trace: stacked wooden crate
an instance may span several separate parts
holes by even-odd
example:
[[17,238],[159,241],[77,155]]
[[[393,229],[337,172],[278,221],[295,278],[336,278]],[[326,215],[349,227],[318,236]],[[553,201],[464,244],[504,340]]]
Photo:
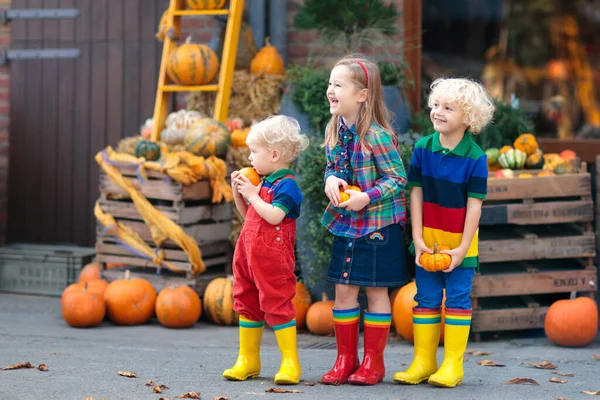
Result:
[[[208,181],[202,180],[187,186],[171,180],[166,175],[156,172],[148,172],[148,180],[140,180],[133,169],[122,169],[121,173],[159,210],[180,226],[185,232],[196,240],[202,253],[202,258],[207,268],[205,272],[197,276],[192,273],[192,266],[185,252],[173,242],[169,240],[164,243],[165,259],[185,272],[174,272],[164,268],[160,269],[149,260],[136,255],[117,242],[116,238],[108,234],[100,223],[97,227],[97,261],[102,265],[104,277],[110,281],[121,278],[123,274],[122,268],[107,268],[107,266],[122,265],[131,270],[133,277],[142,277],[148,280],[159,290],[163,287],[173,283],[184,284],[194,288],[201,296],[209,281],[219,276],[224,276],[231,271],[232,250],[228,237],[231,230],[232,208],[231,203],[211,204],[211,189]],[[134,229],[152,248],[156,249],[150,230],[126,192],[103,173],[100,178],[100,196],[99,203],[102,209],[120,222]]]
[[[592,199],[591,178],[587,171],[571,174],[524,178],[501,178],[488,180],[488,196],[483,206],[479,236],[480,268],[473,281],[473,319],[472,330],[479,341],[481,332],[542,328],[547,307],[555,300],[568,297],[571,292],[593,297],[596,291],[597,274],[595,264],[596,242],[592,224],[594,217],[594,204]],[[579,171],[586,171],[585,162]]]

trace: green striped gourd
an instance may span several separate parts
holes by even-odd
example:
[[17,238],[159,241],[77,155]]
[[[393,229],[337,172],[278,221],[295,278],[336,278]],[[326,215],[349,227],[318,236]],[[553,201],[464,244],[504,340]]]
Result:
[[220,325],[235,325],[239,323],[239,315],[233,309],[233,275],[214,279],[206,287],[203,298],[203,306],[204,314],[214,323]]
[[527,154],[520,150],[515,149],[511,149],[506,152],[502,154],[498,157],[498,161],[503,168],[514,169],[512,170],[518,169],[522,169],[524,166],[527,159]]
[[203,118],[193,123],[184,139],[184,145],[187,151],[205,157],[213,156],[224,158],[231,142],[231,134],[226,125],[212,118]]

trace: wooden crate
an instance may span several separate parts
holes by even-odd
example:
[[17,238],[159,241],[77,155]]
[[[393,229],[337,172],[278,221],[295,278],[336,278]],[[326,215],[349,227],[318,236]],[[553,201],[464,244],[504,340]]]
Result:
[[[228,237],[232,226],[232,203],[213,204],[211,200],[212,192],[208,181],[203,180],[187,186],[172,180],[162,173],[148,172],[148,181],[140,180],[133,170],[122,169],[122,173],[147,199],[150,203],[178,225],[198,243],[207,270],[199,276],[194,276],[186,253],[169,239],[163,243],[165,259],[183,271],[181,272],[170,271],[164,268],[157,275],[157,268],[150,260],[137,256],[118,244],[114,237],[108,234],[98,221],[96,247],[97,259],[103,269],[103,276],[110,281],[124,276],[121,269],[105,269],[108,263],[122,264],[132,268],[132,276],[142,277],[148,280],[159,290],[171,283],[185,284],[193,288],[201,295],[210,280],[231,272],[232,250]],[[104,211],[112,216],[119,222],[132,228],[152,249],[156,250],[149,228],[125,191],[111,181],[109,177],[103,174],[100,178],[100,193],[99,204]]]

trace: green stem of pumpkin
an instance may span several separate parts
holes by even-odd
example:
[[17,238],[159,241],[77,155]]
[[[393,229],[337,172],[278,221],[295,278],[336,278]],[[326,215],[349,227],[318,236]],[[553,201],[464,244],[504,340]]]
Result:
[[437,243],[434,243],[433,254],[437,254],[438,252],[438,247]]

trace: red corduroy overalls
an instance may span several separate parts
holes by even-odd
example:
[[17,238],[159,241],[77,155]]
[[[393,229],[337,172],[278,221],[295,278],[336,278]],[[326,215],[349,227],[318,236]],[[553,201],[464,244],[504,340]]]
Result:
[[[295,308],[292,302],[296,291],[296,278],[294,272],[295,263],[294,250],[296,227],[296,219],[284,218],[279,225],[271,225],[257,213],[252,205],[249,205],[241,232],[235,250],[233,260],[234,285],[233,290],[234,310],[244,317],[253,321],[265,321],[272,326],[286,323],[295,318]],[[268,203],[272,204],[274,187],[283,179],[294,176],[288,175],[274,182],[271,188],[262,187],[259,196]]]

